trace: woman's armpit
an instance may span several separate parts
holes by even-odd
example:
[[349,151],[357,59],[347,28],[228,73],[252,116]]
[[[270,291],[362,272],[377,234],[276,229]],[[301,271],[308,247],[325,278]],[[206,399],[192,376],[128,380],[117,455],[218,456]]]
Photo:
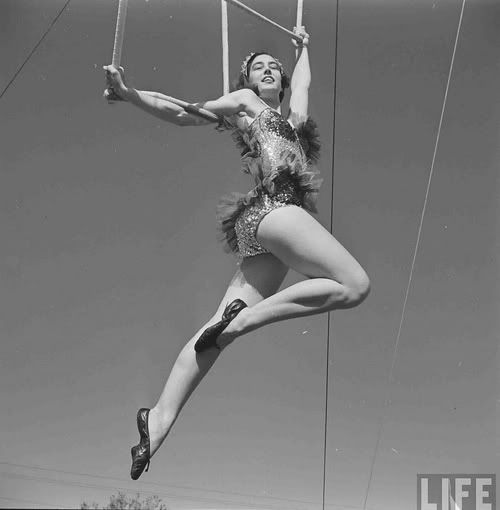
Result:
[[300,114],[291,110],[289,110],[289,115],[288,113],[287,121],[296,129],[298,129],[300,125],[305,123],[309,117],[310,116],[306,115]]
[[239,112],[239,113],[232,115],[230,119],[233,124],[239,129],[245,131],[253,120],[249,115],[244,112]]

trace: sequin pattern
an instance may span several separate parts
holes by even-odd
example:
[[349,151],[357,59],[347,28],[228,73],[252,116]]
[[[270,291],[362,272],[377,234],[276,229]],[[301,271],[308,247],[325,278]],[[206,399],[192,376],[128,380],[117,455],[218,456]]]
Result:
[[261,112],[261,113],[250,126],[251,135],[256,133],[255,140],[262,159],[261,163],[259,167],[263,172],[262,179],[275,171],[283,161],[283,155],[285,154],[292,159],[296,159],[297,163],[304,165],[306,164],[305,157],[294,129],[282,116],[270,108],[268,108]]
[[226,244],[241,259],[268,252],[256,239],[257,228],[264,217],[272,210],[292,204],[314,211],[310,201],[304,202],[305,197],[309,198],[318,191],[320,183],[313,178],[318,174],[309,167],[308,161],[298,137],[296,129],[277,112],[271,108],[264,108],[244,132],[237,130],[242,142],[238,144],[245,150],[242,155],[243,171],[253,176],[256,184],[246,195],[238,194],[224,201],[219,213],[219,220]]
[[272,196],[264,193],[257,201],[254,205],[246,207],[237,220],[235,226],[239,251],[239,255],[241,258],[253,256],[264,253],[268,253],[268,250],[261,245],[256,238],[257,229],[262,219],[270,212],[275,209],[292,204],[300,207],[301,203],[296,194],[293,184],[289,182],[285,182],[282,186],[277,186],[277,192]]

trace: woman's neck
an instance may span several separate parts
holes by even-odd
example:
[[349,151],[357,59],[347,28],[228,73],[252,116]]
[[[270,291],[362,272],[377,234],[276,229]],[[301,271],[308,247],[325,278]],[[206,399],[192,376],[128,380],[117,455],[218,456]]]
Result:
[[262,97],[261,95],[260,99],[266,103],[267,105],[281,113],[281,105],[279,99],[274,97]]

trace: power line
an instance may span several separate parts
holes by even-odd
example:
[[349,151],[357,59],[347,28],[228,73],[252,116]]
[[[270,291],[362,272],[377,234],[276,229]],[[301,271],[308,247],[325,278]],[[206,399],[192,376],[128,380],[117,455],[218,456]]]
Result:
[[[141,490],[133,489],[129,487],[91,483],[82,481],[64,480],[43,476],[37,476],[13,473],[0,473],[5,477],[46,483],[59,485],[74,486],[89,489],[93,489],[123,491],[129,493],[140,493],[178,500],[193,501],[214,504],[226,504],[237,505],[241,507],[280,510],[284,508],[290,509],[291,506],[288,502],[286,507],[275,505],[277,504],[251,503],[243,503],[240,501],[236,501],[229,499],[200,497],[175,494],[162,491]],[[294,506],[297,510],[305,507]]]
[[[106,480],[111,480],[119,482],[129,483],[129,480],[119,478],[85,473],[54,469],[28,465],[5,462],[0,461],[0,465],[4,465],[14,467],[18,467],[71,475],[76,476],[82,476]],[[168,484],[160,484],[153,482],[139,481],[141,482],[134,482],[135,484],[139,483],[143,485],[147,485],[155,487],[180,489],[187,490],[202,490],[205,492],[210,492],[220,494],[227,494],[242,497],[252,497],[251,495],[242,493],[214,490],[216,489],[202,489],[191,486]],[[286,498],[282,498],[270,496],[266,496],[266,498],[281,501],[303,504],[313,504],[313,502],[301,500],[297,500]]]
[[48,508],[48,509],[53,508],[61,508],[63,509],[68,507],[58,505],[51,503],[41,503],[36,501],[24,499],[16,498],[12,498],[8,497],[0,496],[0,500],[14,501],[15,502],[24,503],[35,504],[39,506],[44,506]]
[[49,27],[35,46],[28,56],[9,82],[0,95],[0,99],[2,98],[10,86],[14,81],[29,60],[35,52],[44,39],[48,34],[51,30],[70,2],[72,0],[67,0],[66,4],[62,8]]
[[[454,62],[463,16],[466,0],[463,0],[456,35],[448,76],[438,129],[434,149],[424,201],[412,260],[410,272],[405,294],[399,326],[397,334],[387,386],[384,403],[384,409],[387,407],[388,390],[393,378],[393,372],[397,355],[397,351],[400,339],[405,312],[407,303],[420,240],[427,203],[433,174],[435,161],[444,115]],[[383,411],[380,423],[374,452],[371,464],[369,480],[365,497],[363,509],[366,509],[367,500],[373,475],[375,460],[377,455],[386,413]]]
[[[333,312],[328,312],[328,320],[326,354],[325,394],[324,430],[323,472],[322,503],[322,509],[325,510],[326,484],[327,448],[328,409],[329,387],[329,368],[330,346],[330,335]],[[337,73],[338,47],[339,11],[339,0],[336,1],[336,19],[335,42],[334,86],[333,107],[333,123],[332,146],[332,167],[331,190],[330,230],[333,234],[334,183],[335,153],[336,127]]]
[[[0,465],[17,468],[31,469],[53,473],[59,473],[74,476],[81,476],[105,480],[110,480],[122,483],[130,483],[130,480],[119,478],[86,473],[55,469],[38,466],[13,463],[4,461],[0,461]],[[256,496],[236,492],[226,491],[222,491],[214,489],[209,489],[183,485],[165,484],[161,484],[153,482],[140,481],[133,484],[149,485],[147,486],[158,487],[162,489],[169,488],[185,490],[191,490],[207,492],[217,494],[227,495],[250,498]],[[265,498],[282,502],[311,505],[316,503],[311,501],[297,500],[289,498],[284,498],[273,496],[265,496]]]

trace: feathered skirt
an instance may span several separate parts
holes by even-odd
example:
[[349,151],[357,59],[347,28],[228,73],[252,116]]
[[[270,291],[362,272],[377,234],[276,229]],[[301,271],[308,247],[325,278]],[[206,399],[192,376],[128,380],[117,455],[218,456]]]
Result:
[[223,243],[223,248],[226,253],[233,253],[241,259],[269,252],[256,240],[256,232],[261,220],[271,211],[277,208],[292,204],[299,206],[310,212],[317,213],[316,201],[323,179],[318,177],[319,172],[309,165],[293,164],[287,163],[270,172],[264,179],[258,181],[256,186],[246,193],[234,192],[221,198],[216,209],[218,240]]

